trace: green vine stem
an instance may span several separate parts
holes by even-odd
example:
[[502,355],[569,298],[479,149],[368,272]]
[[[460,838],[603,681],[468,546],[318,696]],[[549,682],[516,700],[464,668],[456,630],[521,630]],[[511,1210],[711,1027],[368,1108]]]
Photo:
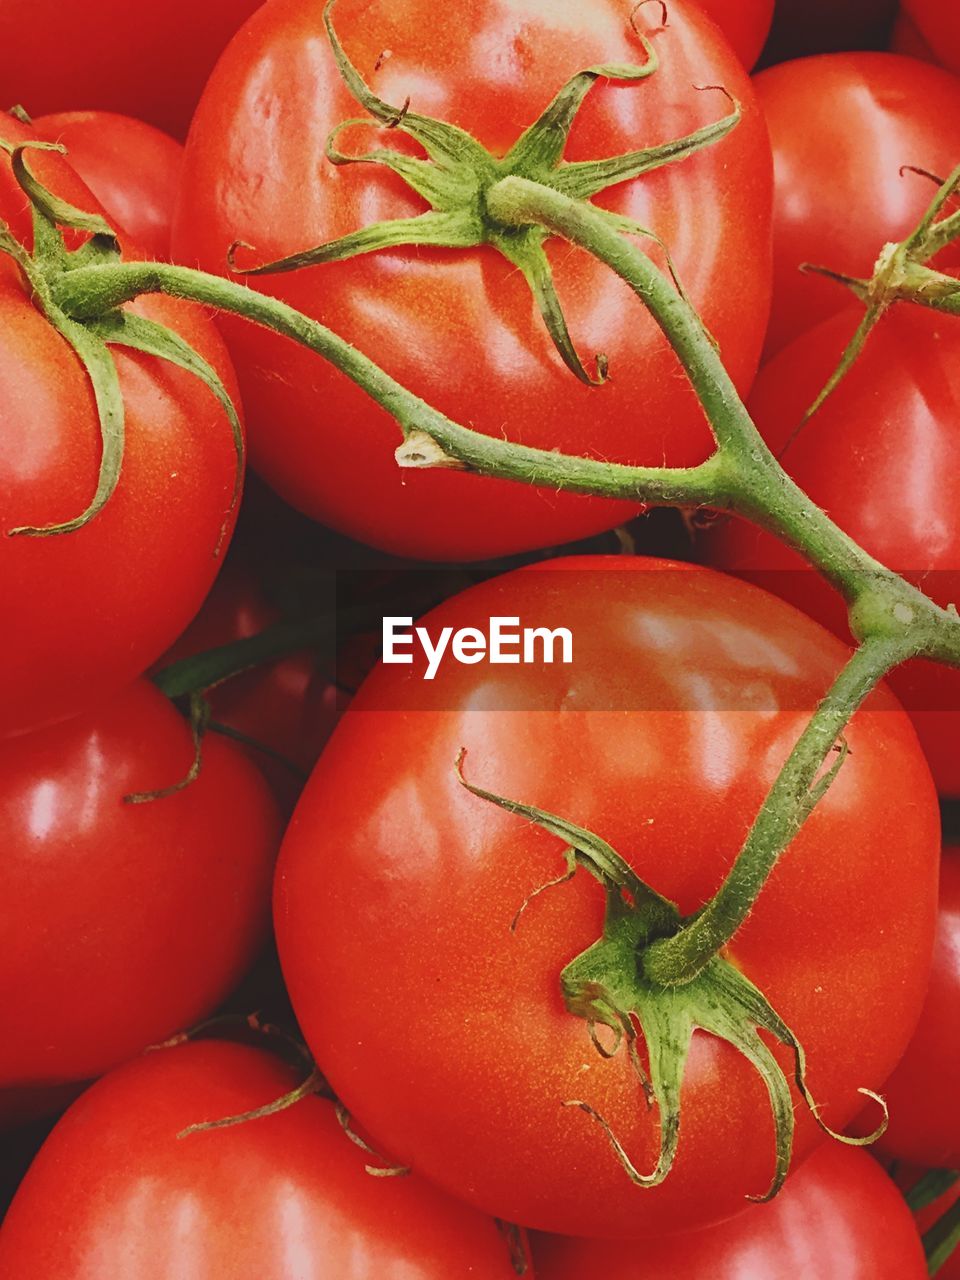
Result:
[[[542,243],[556,235],[598,258],[625,280],[655,319],[685,369],[715,438],[716,450],[705,462],[690,468],[639,467],[555,453],[484,435],[455,422],[413,394],[343,338],[282,302],[238,282],[171,264],[124,262],[99,222],[87,247],[67,256],[49,234],[54,224],[83,227],[81,212],[51,201],[25,165],[22,146],[13,149],[18,179],[32,201],[44,252],[34,260],[6,233],[0,233],[0,250],[14,257],[43,310],[75,344],[115,342],[123,305],[144,294],[163,293],[245,318],[312,350],[350,378],[399,423],[402,439],[395,455],[401,468],[451,467],[539,486],[660,506],[709,507],[736,513],[762,526],[793,547],[841,593],[848,606],[852,633],[861,643],[797,741],[716,898],[702,911],[644,949],[641,977],[665,989],[699,981],[745,919],[771,870],[844,762],[843,728],[879,679],[898,664],[918,655],[960,667],[960,615],[941,607],[863,551],[788,476],[758,433],[697,313],[676,284],[632,240],[647,233],[589,203],[598,189],[587,170],[562,160],[562,137],[549,127],[555,119],[567,130],[575,109],[597,77],[641,79],[656,68],[590,68],[565,86],[546,112],[502,159],[494,162],[437,122],[392,107],[369,93],[343,54],[341,72],[367,113],[419,134],[429,158],[402,174],[441,213],[469,214],[459,233],[465,243],[490,245],[512,255],[523,241],[525,265],[559,353],[579,376],[584,374],[542,271]],[[689,136],[676,153],[638,153],[599,161],[605,182],[622,181],[716,140],[736,124],[736,107],[708,133]],[[960,214],[936,220],[952,189],[943,191],[916,234],[920,251],[960,233]],[[923,277],[925,304],[960,310],[957,282],[932,272]],[[346,249],[376,252],[376,237],[353,238]],[[170,690],[189,691],[184,672],[164,676]],[[399,171],[393,153],[381,152],[378,160]],[[318,247],[316,261],[346,248]],[[226,662],[257,660],[252,648]],[[910,262],[917,292],[923,264]],[[198,677],[202,683],[218,679],[213,669]]]
[[735,512],[767,528],[796,549],[840,591],[850,607],[850,626],[857,639],[874,641],[851,660],[852,675],[843,672],[799,740],[720,892],[717,910],[686,925],[649,960],[661,980],[686,981],[729,939],[746,917],[766,877],[810,810],[809,792],[838,735],[868,691],[887,671],[912,657],[922,656],[960,667],[960,619],[954,610],[943,609],[865,552],[793,483],[760,436],[696,312],[655,264],[589,204],[530,180],[512,176],[498,181],[486,195],[488,214],[506,227],[536,222],[599,257],[627,282],[656,319],[687,372],[717,441],[716,453],[694,468],[645,468],[568,456],[489,437],[450,420],[400,385],[366,356],[328,329],[281,302],[235,282],[171,264],[110,262],[66,271],[50,286],[57,307],[78,322],[100,315],[144,293],[161,292],[242,316],[308,347],[338,367],[398,421],[404,437],[397,459],[405,466],[456,465],[478,473],[543,486],[658,505],[710,507]]

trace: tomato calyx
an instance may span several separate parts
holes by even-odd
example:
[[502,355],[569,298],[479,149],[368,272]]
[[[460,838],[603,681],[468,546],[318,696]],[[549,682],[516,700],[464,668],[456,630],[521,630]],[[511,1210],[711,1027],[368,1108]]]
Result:
[[[68,314],[55,299],[56,288],[66,275],[79,269],[111,266],[120,262],[121,255],[116,233],[104,217],[83,211],[56,196],[32,172],[26,160],[29,152],[53,152],[65,156],[65,146],[31,139],[12,143],[0,138],[0,150],[9,156],[13,175],[31,204],[33,247],[30,253],[0,219],[0,251],[13,260],[35,305],[73,350],[85,370],[94,394],[103,447],[95,491],[87,507],[79,514],[50,525],[17,527],[6,531],[10,536],[45,536],[67,534],[82,528],[102,510],[115,491],[122,468],[125,445],[125,408],[117,369],[110,347],[122,347],[164,360],[196,376],[217,397],[231,425],[237,460],[231,501],[223,521],[216,553],[220,552],[241,493],[245,450],[242,427],[235,407],[217,371],[193,347],[171,329],[117,306],[83,319]],[[78,247],[68,247],[65,231],[75,240],[81,237]]]
[[801,270],[823,276],[849,289],[866,308],[864,315],[833,373],[804,416],[797,431],[812,417],[841,382],[860,354],[873,329],[888,309],[896,302],[910,302],[953,314],[960,314],[960,280],[925,265],[940,251],[960,237],[960,211],[944,214],[946,206],[956,199],[960,185],[960,165],[944,181],[927,172],[906,167],[938,183],[939,190],[916,228],[904,241],[888,243],[881,248],[870,280],[854,277],[820,266],[802,263]]
[[[601,385],[607,378],[607,360],[601,353],[595,357],[595,373],[589,373],[577,352],[568,329],[544,246],[551,233],[543,225],[507,226],[497,221],[487,206],[486,193],[505,177],[521,177],[546,185],[574,199],[586,201],[603,190],[689,156],[725,137],[741,119],[739,106],[727,93],[731,110],[720,121],[663,144],[597,160],[569,162],[562,157],[572,125],[592,86],[600,79],[639,83],[657,72],[659,60],[653,45],[632,18],[631,26],[646,54],[644,64],[599,64],[580,71],[563,86],[538,119],[527,128],[503,157],[496,157],[463,128],[412,111],[409,99],[399,107],[385,102],[372,91],[347,56],[331,20],[335,0],[327,0],[323,19],[339,72],[352,96],[376,124],[409,135],[425,150],[425,160],[386,147],[354,156],[339,149],[338,140],[345,129],[370,122],[364,118],[344,121],[327,137],[326,157],[334,165],[361,163],[382,165],[400,176],[430,207],[423,214],[375,223],[332,241],[270,262],[242,268],[237,261],[238,250],[253,248],[240,240],[230,247],[229,264],[236,273],[250,276],[290,271],[400,246],[427,246],[464,249],[486,244],[495,248],[524,275],[557,352],[574,375],[588,385]],[[655,234],[629,219],[599,210],[618,231],[659,241]]]
[[[793,1098],[785,1072],[760,1033],[765,1032],[792,1054],[794,1085],[824,1133],[847,1145],[868,1145],[881,1136],[887,1125],[886,1105],[879,1095],[863,1087],[858,1092],[876,1101],[884,1113],[879,1127],[866,1138],[851,1138],[827,1127],[806,1082],[806,1054],[801,1043],[762,993],[725,954],[714,955],[695,977],[667,985],[648,976],[644,962],[646,950],[658,940],[675,935],[686,922],[676,905],[645,883],[604,839],[558,816],[488,791],[465,780],[462,750],[455,765],[459,781],[471,794],[530,821],[563,842],[567,873],[543,888],[562,884],[583,867],[598,881],[605,893],[605,916],[602,937],[563,967],[559,980],[567,1011],[584,1020],[593,1046],[603,1058],[612,1058],[625,1047],[649,1107],[656,1103],[659,1115],[659,1154],[653,1171],[640,1173],[608,1122],[588,1103],[579,1099],[564,1100],[563,1106],[583,1111],[601,1127],[627,1176],[638,1187],[654,1187],[665,1181],[673,1167],[680,1140],[683,1080],[693,1033],[697,1028],[731,1044],[755,1068],[767,1089],[775,1130],[775,1168],[768,1190],[748,1199],[767,1202],[778,1193],[790,1169],[795,1122]],[[646,1067],[639,1052],[638,1030],[646,1043]]]

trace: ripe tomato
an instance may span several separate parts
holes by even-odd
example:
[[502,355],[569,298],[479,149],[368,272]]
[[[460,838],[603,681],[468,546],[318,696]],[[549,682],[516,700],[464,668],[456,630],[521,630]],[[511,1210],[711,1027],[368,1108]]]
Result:
[[890,1108],[890,1125],[882,1140],[884,1151],[915,1163],[933,1167],[956,1168],[960,1165],[960,1100],[957,1095],[954,1068],[960,1054],[960,1024],[956,1015],[960,1002],[960,849],[945,849],[941,871],[940,906],[930,985],[920,1022],[903,1058],[882,1090]]
[[960,72],[960,13],[955,5],[941,0],[902,0],[903,13],[913,22],[922,38],[930,48],[938,61],[954,72]]
[[0,1232],[0,1268],[5,1276],[55,1280],[166,1280],[187,1275],[194,1280],[307,1280],[367,1280],[374,1276],[423,1280],[506,1280],[515,1276],[506,1243],[494,1223],[414,1177],[375,1178],[365,1172],[366,1157],[341,1130],[330,1101],[310,1096],[285,1112],[225,1129],[177,1137],[188,1125],[258,1108],[289,1091],[297,1083],[285,1065],[259,1050],[234,1044],[201,1041],[139,1059],[100,1081],[75,1104],[52,1133],[31,1167]]
[[202,88],[222,48],[262,0],[204,0],[199,5],[185,0],[166,0],[148,7],[130,4],[128,0],[99,0],[94,15],[80,7],[65,6],[61,0],[0,0],[0,81],[4,85],[5,107],[19,101],[33,114],[76,109],[101,109],[134,115],[182,138]]
[[[218,400],[196,377],[164,361],[113,347],[126,409],[126,451],[118,487],[103,511],[77,532],[47,537],[9,536],[10,528],[63,522],[82,513],[95,493],[102,448],[91,384],[72,349],[34,305],[10,258],[0,258],[0,596],[12,611],[0,648],[0,736],[34,727],[80,711],[137,677],[175,639],[198,609],[213,580],[234,521],[231,506],[238,463],[230,424]],[[134,304],[135,313],[170,326],[216,368],[229,393],[238,395],[232,369],[213,322],[194,306],[154,296]],[[59,156],[31,157],[31,166],[63,199],[96,212],[95,200]],[[31,234],[25,198],[13,179],[7,157],[0,157],[0,215],[23,241]],[[12,142],[32,136],[27,127],[7,117],[1,135]]]
[[798,1276],[827,1280],[923,1280],[928,1274],[918,1233],[904,1200],[891,1181],[868,1155],[828,1143],[822,1146],[792,1175],[783,1191],[772,1203],[751,1207],[733,1220],[703,1231],[647,1241],[642,1244],[544,1237],[534,1241],[539,1280],[582,1280],[589,1275],[602,1275],[605,1280],[754,1280],[793,1280]]
[[[942,605],[960,600],[960,438],[955,427],[960,407],[960,328],[949,318],[906,306],[887,313],[846,378],[783,455],[785,466],[807,493],[877,560],[906,575]],[[750,400],[751,411],[770,447],[779,452],[832,371],[861,314],[847,310],[795,341],[763,369]],[[847,637],[846,611],[840,599],[795,553],[757,527],[731,519],[720,521],[707,545],[707,556],[715,565],[750,576]],[[913,717],[941,794],[960,795],[960,759],[956,747],[960,718],[960,672],[917,660],[894,672],[889,681]]]
[[844,289],[833,282],[799,272],[802,262],[829,267],[849,275],[869,277],[883,243],[905,239],[935,195],[935,186],[913,173],[900,174],[901,165],[914,165],[947,175],[960,157],[960,82],[938,68],[889,53],[830,54],[783,64],[762,72],[754,82],[769,125],[774,155],[774,295],[766,350],[770,355],[822,319],[845,308],[849,299]]
[[189,728],[171,704],[143,680],[96,711],[0,746],[0,834],[3,848],[2,897],[17,909],[7,911],[0,947],[0,996],[11,1030],[0,1046],[0,1091],[88,1079],[210,1013],[242,976],[264,938],[279,823],[267,786],[235,747],[211,736],[206,742],[200,778],[181,792],[147,804],[124,803],[124,794],[164,787],[184,777],[194,755]]
[[44,116],[32,121],[39,137],[66,145],[70,163],[110,217],[152,257],[169,258],[172,215],[178,187],[183,149],[175,140],[158,129],[132,117],[101,111],[67,111]]
[[771,25],[774,11],[774,0],[698,0],[700,6],[722,30],[746,68],[751,69],[759,57]]
[[[308,784],[281,849],[274,911],[280,956],[294,1008],[317,1063],[362,1125],[398,1159],[490,1213],[543,1229],[625,1237],[685,1228],[734,1214],[770,1184],[774,1133],[766,1092],[756,1072],[727,1044],[697,1033],[686,1070],[679,1154],[666,1182],[652,1190],[632,1186],[596,1124],[564,1101],[583,1099],[604,1116],[644,1173],[657,1161],[658,1112],[648,1109],[625,1051],[606,1061],[593,1050],[585,1023],[563,1007],[560,970],[601,935],[604,892],[585,872],[531,902],[511,935],[511,920],[532,891],[563,872],[563,846],[542,830],[470,795],[457,781],[453,764],[463,747],[471,782],[560,815],[602,836],[653,886],[689,914],[714,894],[788,751],[847,654],[835,638],[772,595],[710,571],[632,557],[564,559],[493,579],[447,601],[421,622],[435,638],[441,627],[488,626],[489,617],[522,615],[524,626],[568,627],[574,636],[575,666],[444,665],[429,685],[410,666],[377,667],[348,708]],[[832,1127],[843,1126],[861,1106],[857,1086],[879,1086],[902,1051],[922,1005],[932,949],[940,820],[929,773],[908,720],[882,690],[848,727],[849,755],[831,789],[779,864],[729,951],[806,1045],[811,1087]],[[818,1135],[808,1111],[798,1104],[797,1157],[812,1148]],[[883,929],[884,964],[877,965],[877,928]]]
[[[607,354],[611,377],[600,389],[577,382],[558,357],[521,274],[492,248],[391,250],[283,275],[250,278],[252,286],[282,297],[356,343],[402,383],[457,420],[542,447],[646,463],[693,463],[711,451],[703,415],[659,329],[620,280],[585,254],[555,242],[547,246],[570,327],[581,352]],[[448,471],[400,472],[393,457],[400,438],[396,424],[341,374],[288,342],[230,321],[224,327],[243,379],[254,466],[293,506],[364,542],[416,558],[471,559],[552,545],[615,526],[637,509],[627,504],[551,493]],[[335,168],[323,156],[329,132],[360,109],[341,82],[323,26],[321,4],[270,0],[229,48],[205,92],[188,145],[173,244],[178,259],[223,274],[231,242],[247,240],[264,262],[383,219],[415,214],[424,207],[396,175],[369,164]],[[743,120],[723,142],[598,197],[598,202],[640,221],[668,244],[687,291],[706,319],[740,387],[753,377],[768,303],[769,152],[750,84],[723,39],[684,0],[669,5],[669,25],[651,37],[663,64],[642,86],[598,85],[570,133],[569,159],[599,157],[678,137],[727,113],[723,95],[695,92],[693,85],[723,84],[743,105]],[[572,74],[592,63],[644,58],[631,26],[631,0],[477,0],[438,7],[433,0],[339,0],[333,15],[348,54],[387,99],[412,93],[416,110],[454,121],[502,156]],[[646,5],[633,18],[654,31],[660,10]],[[389,146],[410,149],[411,142],[394,130]]]

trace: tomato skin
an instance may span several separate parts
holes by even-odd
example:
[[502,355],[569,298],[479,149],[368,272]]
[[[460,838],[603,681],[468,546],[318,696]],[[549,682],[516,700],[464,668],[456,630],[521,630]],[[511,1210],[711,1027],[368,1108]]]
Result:
[[189,1124],[248,1111],[277,1099],[298,1083],[286,1065],[260,1050],[235,1044],[199,1042],[143,1057],[105,1078],[85,1094],[58,1124],[27,1174],[0,1233],[0,1267],[4,1275],[39,1280],[167,1279],[188,1273],[193,1280],[304,1280],[309,1276],[343,1280],[408,1276],[413,1280],[507,1280],[514,1277],[506,1245],[492,1222],[414,1177],[373,1178],[363,1170],[368,1158],[342,1132],[330,1101],[310,1096],[286,1112],[226,1129],[176,1138]]
[[0,993],[14,1031],[0,1046],[0,1090],[89,1079],[210,1013],[245,973],[265,936],[273,862],[280,835],[277,813],[264,780],[233,745],[209,736],[199,779],[180,793],[143,805],[124,804],[124,794],[164,787],[184,777],[194,755],[188,725],[172,705],[147,682],[140,681],[95,712],[0,746],[0,835],[3,847],[3,899],[18,905],[5,922],[0,959]]
[[698,0],[700,6],[722,30],[745,67],[751,69],[759,57],[771,25],[774,11],[774,0]]
[[891,36],[890,47],[891,52],[930,62],[937,63],[937,58],[912,19],[905,11],[899,10]]
[[183,152],[182,146],[164,132],[133,117],[98,111],[67,111],[44,116],[32,121],[38,137],[67,146],[69,162],[111,218],[133,238],[152,258],[169,259],[171,226]]
[[922,1246],[910,1213],[895,1186],[868,1154],[826,1142],[794,1172],[774,1202],[750,1207],[731,1221],[701,1231],[646,1241],[639,1247],[633,1243],[541,1237],[533,1242],[540,1280],[582,1280],[589,1275],[603,1275],[606,1280],[726,1280],[793,1280],[797,1275],[822,1280],[924,1280],[927,1274]]
[[[637,462],[682,464],[703,459],[712,447],[701,411],[664,339],[632,294],[608,269],[560,242],[549,245],[558,291],[580,351],[608,355],[611,379],[601,388],[586,388],[561,364],[519,272],[489,246],[464,251],[394,250],[279,276],[251,277],[249,283],[315,316],[370,355],[398,380],[458,421],[532,445]],[[254,468],[293,506],[365,543],[411,557],[466,560],[557,544],[613,527],[637,508],[444,471],[400,471],[393,457],[400,438],[396,424],[341,374],[288,343],[232,322],[223,326],[242,377]],[[422,206],[396,175],[369,165],[333,167],[323,156],[329,130],[359,112],[336,71],[317,5],[271,0],[229,48],[205,92],[188,144],[173,244],[178,260],[223,274],[229,245],[246,239],[266,261],[379,220],[418,213]],[[743,105],[744,119],[727,139],[689,159],[613,189],[596,201],[638,219],[668,243],[688,292],[703,313],[739,386],[750,384],[768,304],[769,152],[749,81],[727,45],[697,10],[675,0],[667,28],[652,37],[664,65],[640,87],[597,86],[573,128],[567,156],[580,159],[632,150],[640,140],[666,140],[724,116],[722,96],[692,90],[694,84],[723,84]],[[429,0],[369,4],[339,0],[334,17],[348,53],[387,98],[414,92],[414,107],[464,126],[497,154],[503,154],[570,75],[594,61],[642,59],[627,0],[497,0],[438,7]],[[645,6],[636,17],[653,31],[659,11]],[[395,130],[389,146],[411,147]],[[278,125],[271,103],[285,103]]]
[[[545,1230],[636,1237],[732,1216],[770,1183],[773,1155],[772,1127],[763,1084],[729,1046],[697,1034],[687,1070],[679,1156],[665,1184],[651,1191],[632,1186],[594,1123],[563,1101],[582,1098],[606,1117],[641,1171],[655,1163],[657,1128],[623,1054],[605,1062],[592,1049],[584,1023],[563,1009],[560,969],[601,935],[603,891],[585,872],[534,900],[511,935],[511,919],[531,892],[564,870],[558,841],[463,791],[453,763],[465,746],[467,778],[489,790],[556,812],[604,836],[650,884],[692,912],[715,891],[810,710],[846,655],[838,641],[772,596],[708,571],[625,557],[596,557],[514,572],[462,593],[426,616],[431,632],[522,612],[525,625],[564,625],[573,631],[577,668],[445,666],[428,686],[408,667],[381,666],[367,679],[318,763],[286,835],[278,867],[275,920],[281,962],[295,1011],[318,1064],[361,1124],[400,1160],[488,1212]],[[851,753],[836,782],[777,869],[730,951],[807,1046],[811,1087],[830,1123],[841,1127],[859,1107],[858,1085],[880,1086],[908,1039],[922,1004],[932,945],[940,822],[928,771],[907,719],[880,693],[848,730]],[[811,1149],[819,1134],[798,1102],[797,1156]],[[876,966],[876,920],[884,920],[882,973]],[[894,851],[882,832],[903,832]],[[731,710],[732,687],[746,698]]]
[[945,849],[941,870],[940,905],[930,986],[918,1026],[903,1058],[882,1089],[890,1110],[890,1124],[882,1139],[883,1150],[897,1158],[932,1167],[953,1168],[960,1166],[960,1107],[952,1067],[960,1054],[960,1027],[956,1013],[960,1002],[960,849]]
[[774,290],[766,354],[772,355],[801,333],[848,306],[849,294],[836,283],[799,272],[802,263],[826,266],[849,275],[869,278],[883,244],[904,239],[914,228],[936,192],[932,183],[912,173],[900,174],[901,165],[916,165],[944,175],[952,170],[960,153],[960,82],[938,68],[889,53],[841,53],[801,59],[770,68],[756,77],[755,84],[769,127],[774,156]]
[[[886,314],[846,378],[784,454],[784,465],[805,491],[875,558],[911,579],[943,606],[960,598],[960,439],[955,428],[960,406],[960,331],[950,318],[917,308],[901,307]],[[762,369],[748,405],[770,448],[778,453],[829,376],[863,312],[850,309],[803,335]],[[801,558],[764,531],[735,519],[721,519],[707,541],[705,555],[715,566],[753,577],[845,637],[849,635],[843,602]],[[911,713],[941,795],[960,795],[960,760],[955,746],[960,716],[960,673],[932,663],[915,660],[891,675],[890,684]]]
[[[117,490],[99,515],[77,532],[53,537],[8,536],[10,527],[55,523],[81,514],[95,493],[102,442],[91,385],[75,354],[32,303],[10,259],[2,257],[0,277],[0,599],[16,602],[16,626],[6,627],[0,650],[0,736],[24,731],[79,712],[138,677],[178,635],[198,609],[217,572],[236,518],[230,507],[238,468],[231,426],[215,397],[198,379],[166,362],[113,348],[126,410],[126,451]],[[153,296],[134,304],[136,313],[170,326],[214,366],[236,403],[240,399],[229,358],[212,322],[198,307]],[[58,195],[94,212],[98,204],[60,157],[31,157],[30,164]],[[0,160],[0,214],[24,241],[30,234],[25,200],[3,156]],[[34,136],[12,116],[3,123],[3,137],[14,141]]]
[[129,0],[98,0],[95,16],[79,7],[64,6],[60,0],[0,0],[0,81],[4,86],[5,106],[18,101],[34,115],[78,108],[107,110],[135,116],[183,138],[206,79],[223,47],[262,0],[205,0],[199,5],[186,0],[166,0],[149,8],[129,4]]
[[903,13],[913,22],[921,37],[930,48],[937,60],[953,72],[960,72],[960,15],[955,6],[940,0],[902,0]]

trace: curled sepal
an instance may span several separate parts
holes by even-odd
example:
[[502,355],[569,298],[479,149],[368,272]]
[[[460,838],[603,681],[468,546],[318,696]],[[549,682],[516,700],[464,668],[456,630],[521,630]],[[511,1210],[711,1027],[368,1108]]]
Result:
[[[456,762],[460,782],[473,794],[536,824],[564,842],[569,874],[571,859],[592,873],[604,890],[606,906],[602,937],[564,967],[559,979],[567,1011],[584,1020],[593,1047],[607,1059],[626,1045],[646,1101],[656,1103],[659,1127],[658,1155],[650,1172],[639,1170],[608,1120],[585,1099],[566,1099],[563,1105],[582,1111],[601,1127],[627,1176],[638,1186],[651,1187],[663,1183],[672,1169],[681,1139],[682,1087],[693,1032],[700,1030],[728,1043],[754,1067],[767,1089],[775,1134],[774,1170],[768,1189],[751,1199],[769,1200],[778,1192],[790,1168],[795,1123],[794,1102],[788,1078],[760,1032],[770,1035],[792,1053],[796,1087],[823,1132],[845,1143],[864,1146],[879,1137],[886,1127],[886,1106],[878,1095],[864,1088],[858,1092],[879,1102],[885,1115],[877,1131],[865,1138],[851,1138],[833,1131],[823,1120],[807,1084],[805,1054],[802,1045],[760,990],[723,955],[715,955],[694,978],[669,987],[646,976],[642,955],[651,942],[676,931],[685,923],[675,905],[645,884],[604,840],[567,820],[467,783],[462,774],[463,751]],[[825,791],[842,763],[846,746],[840,743],[837,761],[815,786]],[[614,1035],[610,1045],[599,1038],[597,1027],[607,1027]],[[644,1068],[637,1044],[642,1033],[648,1066]]]
[[340,75],[354,99],[373,117],[388,128],[397,128],[411,136],[422,145],[430,157],[436,161],[460,163],[468,160],[488,169],[492,163],[488,152],[470,134],[454,125],[411,111],[407,102],[398,106],[387,103],[372,91],[347,56],[334,27],[332,17],[335,0],[327,0],[323,14],[323,20]]
[[101,338],[54,308],[46,308],[47,317],[74,350],[84,367],[93,389],[99,421],[102,445],[99,473],[95,493],[89,505],[80,515],[59,523],[43,526],[21,526],[8,531],[10,535],[43,536],[66,534],[80,529],[97,515],[113,495],[120,476],[124,451],[125,429],[124,403],[115,364],[106,344]]
[[655,73],[659,66],[658,56],[648,38],[634,26],[635,31],[643,47],[646,61],[642,64],[609,64],[592,66],[577,73],[564,85],[538,119],[526,129],[504,158],[502,167],[509,172],[533,172],[544,169],[554,169],[562,158],[572,125],[589,91],[599,79],[611,79],[629,83],[643,80]]
[[166,361],[197,377],[214,395],[224,410],[231,428],[236,458],[233,488],[214,554],[219,555],[242,489],[245,457],[245,447],[243,429],[235,406],[219,375],[210,363],[173,330],[128,311],[115,310],[96,320],[87,322],[86,329],[105,343],[122,346]]
[[126,794],[123,798],[124,803],[135,805],[151,803],[168,798],[186,789],[196,781],[202,769],[203,739],[211,721],[211,707],[203,692],[190,694],[189,707],[189,722],[193,751],[191,763],[186,773],[179,779],[158,789]]
[[337,1121],[346,1137],[365,1154],[372,1156],[383,1163],[377,1164],[364,1164],[365,1172],[372,1177],[383,1178],[403,1177],[409,1175],[411,1171],[409,1167],[390,1163],[354,1129],[352,1117],[344,1105],[336,1099],[334,1103]]
[[30,151],[47,151],[66,156],[67,150],[62,144],[31,140],[24,141],[13,145],[0,140],[0,149],[7,151],[11,158],[11,165],[15,178],[35,209],[54,225],[114,238],[114,231],[103,216],[79,209],[54,194],[33,175],[26,162],[26,153]]
[[247,1112],[216,1119],[191,1124],[176,1135],[179,1140],[198,1133],[232,1127],[275,1115],[292,1107],[307,1097],[320,1093],[326,1092],[327,1086],[324,1078],[318,1069],[314,1068],[301,1084],[283,1096],[263,1106]]

